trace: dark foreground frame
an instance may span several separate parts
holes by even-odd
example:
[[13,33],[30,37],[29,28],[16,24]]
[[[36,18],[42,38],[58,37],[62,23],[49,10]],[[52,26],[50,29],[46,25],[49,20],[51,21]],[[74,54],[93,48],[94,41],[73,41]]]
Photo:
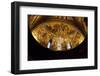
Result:
[[[97,7],[91,6],[87,6],[73,5],[69,5],[53,4],[37,3],[21,2],[12,2],[11,7],[11,73],[16,74],[20,74],[33,73],[37,73],[50,72],[65,71],[80,70],[86,70],[93,69],[97,69]],[[83,66],[79,67],[73,67],[65,68],[67,67],[63,68],[55,68],[45,69],[27,70],[29,69],[25,70],[20,70],[20,52],[19,54],[20,49],[19,51],[20,45],[19,43],[20,39],[19,41],[20,29],[19,31],[20,21],[19,17],[20,15],[19,16],[20,9],[19,11],[20,6],[25,6],[38,7],[42,7],[46,8],[44,7],[53,8],[62,8],[67,9],[65,8],[74,9],[79,9],[90,10],[94,10],[95,14],[95,20],[94,18],[95,25],[95,29],[94,27],[95,33],[94,31],[95,35],[95,42],[94,46],[95,50],[94,48],[95,51],[94,56],[95,56],[94,60],[95,58],[94,63],[96,65],[92,66],[87,66],[81,67]]]

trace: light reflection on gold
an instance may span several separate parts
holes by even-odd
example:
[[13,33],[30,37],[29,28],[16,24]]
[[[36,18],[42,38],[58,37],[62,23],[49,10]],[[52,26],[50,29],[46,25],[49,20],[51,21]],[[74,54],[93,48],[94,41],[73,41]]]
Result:
[[[54,51],[66,51],[74,48],[81,44],[84,40],[85,39],[85,35],[74,25],[73,21],[74,21],[72,17],[62,16],[51,16],[48,20],[48,18],[44,21],[38,24],[35,24],[39,21],[38,20],[42,19],[42,16],[32,16],[33,18],[34,19],[30,20],[29,24],[30,30],[31,28],[32,35],[37,42],[41,44],[39,45],[41,45],[46,48],[48,48]],[[79,26],[82,26],[83,25],[82,29],[83,28],[84,28],[83,31],[84,32],[86,33],[87,30],[85,29],[87,29],[86,24],[84,24],[84,18],[80,17],[78,18],[73,18],[77,20],[77,22],[80,22],[78,23],[82,22],[82,25]],[[36,18],[38,19],[35,19]]]

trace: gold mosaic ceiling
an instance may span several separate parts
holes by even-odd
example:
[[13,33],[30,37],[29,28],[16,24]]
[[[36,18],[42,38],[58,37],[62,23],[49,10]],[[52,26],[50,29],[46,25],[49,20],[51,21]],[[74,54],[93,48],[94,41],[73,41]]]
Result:
[[85,17],[78,17],[62,16],[39,16],[29,15],[28,18],[29,27],[33,37],[38,43],[44,47],[49,49],[53,51],[67,51],[79,46],[85,39],[85,38],[87,34],[87,27],[85,19]]

